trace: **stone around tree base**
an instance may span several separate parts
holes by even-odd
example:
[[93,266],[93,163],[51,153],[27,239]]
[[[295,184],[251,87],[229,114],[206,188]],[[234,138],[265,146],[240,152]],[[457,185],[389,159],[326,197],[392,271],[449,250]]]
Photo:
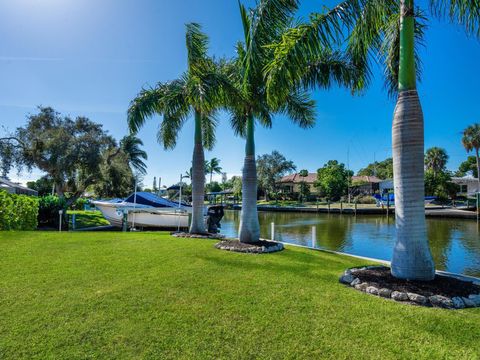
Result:
[[282,243],[271,241],[261,240],[255,243],[242,243],[238,240],[228,239],[220,242],[214,246],[218,249],[246,253],[253,253],[257,254],[264,253],[270,253],[280,251],[284,249],[284,247]]
[[191,234],[187,232],[174,232],[170,234],[175,237],[188,238],[192,238],[211,239],[224,239],[225,237],[224,235],[218,234],[207,233],[203,234]]
[[449,309],[460,309],[472,307],[480,307],[480,288],[479,283],[460,279],[460,278],[442,275],[436,275],[434,280],[427,282],[398,279],[392,276],[390,272],[390,268],[383,266],[368,266],[364,267],[347,269],[338,280],[342,283],[349,286],[372,295],[378,296],[405,303],[416,305]]

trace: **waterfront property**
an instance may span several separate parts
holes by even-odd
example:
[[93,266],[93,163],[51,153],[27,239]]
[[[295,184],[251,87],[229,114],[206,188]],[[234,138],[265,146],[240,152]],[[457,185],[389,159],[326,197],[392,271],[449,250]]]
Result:
[[21,185],[21,184],[10,181],[4,178],[0,177],[0,190],[4,190],[11,194],[26,195],[38,195],[37,191]]
[[31,232],[4,232],[0,237],[0,271],[3,275],[0,279],[0,358],[51,358],[182,358],[187,359],[238,358],[321,358],[390,359],[407,358],[424,359],[441,358],[474,359],[479,357],[480,309],[450,311],[406,305],[357,292],[338,283],[338,277],[346,268],[366,264],[364,260],[292,247],[274,255],[252,255],[224,252],[214,249],[215,240],[177,239],[165,233],[73,233]]
[[382,180],[374,176],[352,176],[351,179],[350,194],[354,196],[359,195],[371,195],[379,191],[379,185]]
[[301,176],[300,173],[293,173],[295,174],[290,174],[283,177],[278,181],[278,183],[280,190],[283,194],[292,195],[297,195],[300,193],[300,189],[302,182],[306,183],[308,186],[311,194],[315,194],[317,192],[317,188],[315,187],[315,183],[317,179],[317,173],[310,173],[306,176]]
[[474,196],[478,193],[480,192],[480,184],[479,179],[469,175],[466,176],[462,177],[453,177],[452,180],[453,183],[458,185],[459,187],[459,191],[458,195],[469,196]]
[[[360,216],[317,213],[279,212],[273,212],[259,211],[261,238],[271,238],[271,223],[275,223],[275,240],[306,246],[312,246],[312,227],[316,226],[315,243],[313,247],[390,261],[392,255],[392,251],[395,240],[395,220],[394,216],[376,215],[366,215]],[[459,219],[427,218],[427,233],[430,245],[437,269],[473,276],[480,277],[480,253],[479,226],[476,221]],[[240,214],[236,211],[226,211],[222,223],[222,233],[233,237],[237,235]]]

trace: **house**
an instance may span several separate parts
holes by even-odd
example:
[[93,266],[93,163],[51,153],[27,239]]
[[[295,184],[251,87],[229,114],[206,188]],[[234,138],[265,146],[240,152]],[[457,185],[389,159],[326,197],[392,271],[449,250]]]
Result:
[[312,194],[317,192],[317,188],[314,185],[317,179],[317,173],[308,173],[307,177],[302,177],[299,173],[295,173],[283,177],[276,182],[279,187],[281,192],[287,194],[292,194],[300,192],[300,185],[303,181],[309,186],[310,192]]
[[0,190],[4,190],[12,194],[30,195],[37,196],[38,192],[37,191],[23,186],[18,183],[15,183],[8,180],[4,178],[0,178]]
[[452,177],[452,182],[460,187],[460,191],[459,191],[458,195],[462,195],[473,196],[480,191],[479,179],[469,175],[462,177]]
[[379,191],[379,185],[382,180],[374,176],[352,176],[351,180],[350,193],[355,196],[358,195],[371,195]]

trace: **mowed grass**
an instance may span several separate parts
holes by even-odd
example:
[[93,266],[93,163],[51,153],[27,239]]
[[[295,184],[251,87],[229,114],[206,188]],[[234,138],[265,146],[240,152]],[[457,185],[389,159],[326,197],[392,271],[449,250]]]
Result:
[[364,263],[363,261],[331,254],[291,247],[282,252],[268,255],[254,255],[225,252],[213,248],[215,241],[194,239],[176,239],[165,233],[92,233],[2,232],[0,238],[0,359],[123,359],[140,358],[163,359],[282,359],[286,358],[323,359],[475,359],[480,357],[480,309],[454,311],[408,306],[361,293],[338,284],[338,277],[345,268]]
[[72,215],[75,214],[75,228],[78,229],[101,226],[110,225],[110,223],[105,219],[100,211],[94,211],[72,210],[68,210],[67,213],[69,216],[70,226],[72,226],[71,221],[72,223]]

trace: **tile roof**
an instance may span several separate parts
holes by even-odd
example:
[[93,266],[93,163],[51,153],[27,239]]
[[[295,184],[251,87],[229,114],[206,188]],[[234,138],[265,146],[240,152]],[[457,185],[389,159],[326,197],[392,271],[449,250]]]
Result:
[[282,183],[299,183],[303,181],[307,182],[308,183],[314,183],[317,179],[317,173],[309,173],[307,177],[302,177],[297,173],[293,173],[295,174],[290,174],[283,177],[277,182]]

